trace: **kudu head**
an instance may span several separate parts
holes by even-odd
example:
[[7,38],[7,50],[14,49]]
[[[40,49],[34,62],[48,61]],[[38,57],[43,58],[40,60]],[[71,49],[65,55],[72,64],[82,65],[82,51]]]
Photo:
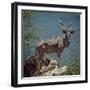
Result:
[[64,34],[64,38],[65,38],[69,39],[74,32],[72,28],[72,25],[71,25],[67,28],[66,29],[63,23],[61,23],[61,30],[62,30]]
[[69,41],[71,36],[74,32],[71,25],[67,28],[64,27],[63,23],[61,23],[61,30],[62,30],[64,34],[63,39],[64,46],[67,48],[69,46],[70,42],[71,41]]

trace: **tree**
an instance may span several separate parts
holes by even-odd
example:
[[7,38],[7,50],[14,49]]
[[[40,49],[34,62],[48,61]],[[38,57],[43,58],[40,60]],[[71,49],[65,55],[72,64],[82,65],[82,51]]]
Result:
[[37,29],[32,25],[31,20],[31,16],[33,15],[32,11],[26,10],[22,10],[22,40],[25,47],[32,47],[33,49],[34,45],[34,42],[37,40],[39,40],[39,36],[36,35]]

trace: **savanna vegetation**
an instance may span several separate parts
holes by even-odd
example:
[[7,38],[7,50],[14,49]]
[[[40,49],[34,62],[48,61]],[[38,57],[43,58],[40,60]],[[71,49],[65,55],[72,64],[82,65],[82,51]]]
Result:
[[22,39],[24,46],[25,47],[29,47],[34,48],[35,47],[34,42],[37,40],[39,40],[39,36],[38,36],[35,34],[39,31],[32,25],[31,19],[30,21],[32,14],[33,13],[27,10],[23,10],[22,13],[22,28],[23,30],[22,35]]
[[70,68],[74,76],[75,75],[80,75],[80,59],[76,58],[71,61],[73,62],[70,61],[68,65]]

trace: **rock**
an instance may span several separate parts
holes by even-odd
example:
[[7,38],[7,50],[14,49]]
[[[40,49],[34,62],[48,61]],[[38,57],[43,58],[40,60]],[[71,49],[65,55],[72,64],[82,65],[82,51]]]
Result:
[[24,66],[24,77],[37,76],[53,76],[68,75],[72,75],[72,72],[71,72],[69,67],[67,66],[58,67],[58,65],[57,61],[52,59],[50,60],[47,58],[43,58],[41,59],[33,55],[34,56],[29,57],[26,61],[25,65]]
[[53,65],[48,65],[50,66],[45,67],[47,66],[43,66],[41,70],[40,69],[41,74],[45,74],[44,73],[49,71],[55,68],[55,66]]
[[50,76],[59,75],[58,72],[58,68],[56,67],[52,68],[54,69],[49,70],[46,72],[41,75],[43,76]]
[[41,66],[48,66],[50,64],[50,60],[46,58],[41,58],[35,55],[31,56],[29,56],[26,60],[24,64],[24,77],[37,76],[39,76],[41,68],[43,67]]
[[62,75],[72,75],[72,71],[69,70],[71,69],[67,66],[62,66],[64,67],[59,68],[59,74]]
[[49,65],[47,66],[44,65],[44,67],[43,65],[41,71],[40,69],[41,74],[42,74],[53,69],[57,66],[57,61],[55,60],[51,60]]
[[54,76],[67,75],[72,75],[72,71],[69,70],[71,69],[67,66],[58,67],[57,65],[57,61],[56,60],[52,60],[48,66],[47,67],[45,66],[42,67],[41,72],[41,76]]
[[58,64],[56,60],[51,59],[50,64],[48,65],[52,65],[57,66]]

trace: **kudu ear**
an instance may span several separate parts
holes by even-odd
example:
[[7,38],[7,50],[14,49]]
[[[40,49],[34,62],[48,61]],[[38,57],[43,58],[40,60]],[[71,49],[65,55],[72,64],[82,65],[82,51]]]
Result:
[[63,33],[66,33],[65,29],[64,31],[63,29]]

